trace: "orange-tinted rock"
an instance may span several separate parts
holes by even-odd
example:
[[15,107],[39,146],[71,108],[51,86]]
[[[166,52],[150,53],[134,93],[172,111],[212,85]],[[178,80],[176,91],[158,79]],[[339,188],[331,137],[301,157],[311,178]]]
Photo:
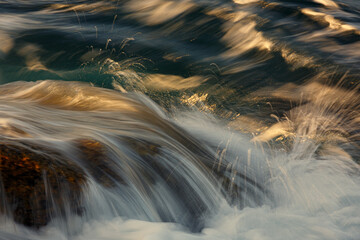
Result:
[[[38,227],[46,225],[52,216],[64,215],[66,206],[70,206],[72,212],[80,212],[81,187],[85,182],[85,176],[83,171],[78,166],[59,155],[53,152],[45,152],[41,147],[7,143],[0,143],[0,173],[2,196],[5,208],[0,210],[12,216],[16,222],[29,226]],[[64,204],[67,202],[71,204]]]
[[16,222],[33,227],[40,227],[48,224],[52,217],[64,215],[68,209],[72,213],[81,214],[82,209],[81,202],[81,188],[85,185],[88,174],[92,177],[100,184],[105,187],[113,187],[117,184],[125,184],[116,168],[116,164],[108,157],[108,150],[104,145],[97,141],[90,139],[81,139],[75,141],[75,145],[80,161],[79,165],[54,151],[50,151],[44,147],[33,144],[12,141],[0,142],[0,195],[2,202],[0,202],[0,213],[4,213],[13,217]]

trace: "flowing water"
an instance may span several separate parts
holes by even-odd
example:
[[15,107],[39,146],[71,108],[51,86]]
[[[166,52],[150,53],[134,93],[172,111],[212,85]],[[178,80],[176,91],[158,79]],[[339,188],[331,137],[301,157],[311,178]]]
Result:
[[[1,197],[0,240],[59,239],[85,240],[92,239],[277,239],[360,239],[360,95],[358,87],[360,76],[360,3],[356,0],[106,0],[99,1],[83,0],[0,0],[0,141],[2,146],[1,155],[13,148],[45,156],[51,166],[70,166],[80,177],[80,189],[72,189],[57,176],[59,186],[54,188],[51,181],[51,172],[41,171],[41,180],[46,190],[47,223],[33,228],[34,219],[21,220],[10,210],[22,204],[6,197],[6,177],[1,181],[0,190]],[[9,181],[15,181],[25,176],[19,175]],[[36,192],[28,197],[36,199]]]

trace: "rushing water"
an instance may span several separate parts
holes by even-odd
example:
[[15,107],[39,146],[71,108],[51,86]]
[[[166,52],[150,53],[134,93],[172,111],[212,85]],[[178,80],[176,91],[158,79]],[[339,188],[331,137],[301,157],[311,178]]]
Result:
[[49,203],[49,223],[39,228],[25,226],[10,210],[16,203],[10,204],[5,193],[5,179],[0,186],[0,240],[37,239],[129,239],[351,239],[358,240],[360,235],[360,94],[358,88],[360,60],[360,3],[356,0],[107,0],[100,1],[80,0],[42,0],[36,1],[0,0],[0,144],[47,156],[51,164],[75,166],[85,178],[80,190],[61,193],[61,206],[56,204],[56,192],[45,170],[41,173]]

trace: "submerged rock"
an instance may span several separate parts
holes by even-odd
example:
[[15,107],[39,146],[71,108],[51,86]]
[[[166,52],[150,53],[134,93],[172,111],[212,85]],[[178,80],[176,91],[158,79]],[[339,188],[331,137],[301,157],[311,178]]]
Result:
[[[212,202],[207,200],[205,189],[200,189],[185,177],[194,169],[188,167],[189,162],[171,162],[177,159],[164,159],[162,147],[158,144],[131,138],[123,138],[119,139],[128,152],[128,157],[134,157],[131,167],[132,175],[125,170],[117,156],[114,156],[109,146],[96,140],[84,138],[71,141],[72,145],[71,152],[61,154],[50,147],[22,141],[6,140],[0,141],[0,195],[2,202],[0,202],[0,212],[12,218],[17,222],[26,226],[38,228],[47,225],[52,219],[59,217],[64,219],[68,216],[76,214],[83,215],[86,211],[81,189],[87,184],[87,179],[95,180],[100,186],[115,192],[122,191],[120,186],[134,187],[146,197],[150,203],[154,205],[161,219],[170,222],[180,222],[193,231],[199,231],[204,227],[201,220],[206,212],[211,210]],[[198,173],[206,176],[208,181],[216,186],[220,182],[223,187],[223,194],[228,195],[230,200],[237,201],[247,185],[252,185],[256,191],[263,191],[262,187],[255,182],[238,173],[229,175],[225,165],[220,165],[217,169],[213,169],[213,157],[210,152],[194,140],[179,134],[179,138],[184,142],[183,150],[194,155],[189,156],[190,164],[198,169]],[[168,193],[172,195],[181,209],[183,209],[181,218],[167,213],[166,208],[159,204],[160,199],[153,187],[162,183],[167,189]],[[248,188],[247,194],[258,195]],[[239,180],[234,182],[235,174]],[[245,186],[241,181],[246,181]],[[138,177],[139,181],[135,181]]]
[[75,141],[75,145],[80,152],[79,153],[81,160],[82,165],[93,178],[104,187],[113,187],[117,184],[124,184],[124,181],[119,174],[120,173],[113,168],[117,165],[108,157],[108,152],[106,147],[98,141],[91,139],[80,139]]

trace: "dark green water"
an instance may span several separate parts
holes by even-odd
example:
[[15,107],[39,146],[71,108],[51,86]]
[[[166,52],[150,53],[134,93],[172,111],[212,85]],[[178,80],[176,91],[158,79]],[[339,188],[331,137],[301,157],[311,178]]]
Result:
[[[4,83],[22,80],[33,81],[49,79],[90,82],[97,86],[114,89],[114,81],[121,85],[126,91],[140,91],[150,96],[158,103],[168,108],[179,103],[180,98],[194,93],[209,94],[207,100],[210,105],[216,104],[218,110],[244,111],[239,98],[264,86],[279,86],[285,83],[302,83],[312,78],[320,78],[319,74],[330,82],[336,82],[347,73],[347,83],[357,80],[359,63],[359,5],[354,1],[333,2],[329,1],[237,1],[199,1],[171,2],[155,1],[50,1],[25,2],[21,1],[2,1],[1,6],[1,22],[0,29],[3,38],[0,71],[0,81]],[[198,81],[189,80],[181,85],[178,78],[168,86],[161,86],[154,82],[144,83],[151,74],[175,75],[184,78],[199,76]],[[167,76],[161,76],[165,83]]]

